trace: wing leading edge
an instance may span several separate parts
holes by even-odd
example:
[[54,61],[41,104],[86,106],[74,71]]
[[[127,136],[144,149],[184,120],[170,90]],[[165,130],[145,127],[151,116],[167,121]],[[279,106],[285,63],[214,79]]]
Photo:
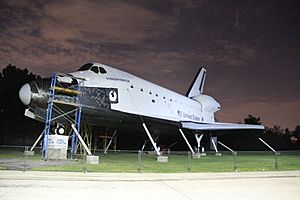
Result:
[[181,122],[182,128],[194,130],[246,130],[244,129],[251,130],[263,130],[266,128],[262,125],[255,125],[243,124],[225,123],[202,123],[190,122],[186,121],[186,122],[183,121]]

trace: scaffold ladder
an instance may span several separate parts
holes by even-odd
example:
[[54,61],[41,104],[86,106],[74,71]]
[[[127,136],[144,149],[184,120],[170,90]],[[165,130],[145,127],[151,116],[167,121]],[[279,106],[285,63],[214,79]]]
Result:
[[56,77],[56,73],[54,73],[51,78],[51,84],[49,90],[49,96],[47,109],[46,116],[45,125],[44,138],[42,150],[42,156],[44,160],[47,158],[48,146],[48,140],[50,132],[51,121],[52,117],[53,103],[55,93]]

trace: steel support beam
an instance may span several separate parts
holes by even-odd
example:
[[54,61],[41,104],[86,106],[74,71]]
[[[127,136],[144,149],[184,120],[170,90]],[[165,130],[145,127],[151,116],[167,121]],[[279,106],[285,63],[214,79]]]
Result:
[[40,135],[31,148],[30,151],[33,151],[36,146],[44,134],[45,128]]
[[79,133],[74,124],[71,125],[71,126],[78,138],[81,143],[88,154],[88,155],[92,155],[91,151],[90,151],[82,138]]
[[214,148],[217,154],[218,153],[219,153],[216,145],[213,139],[213,137],[211,137],[211,140]]
[[195,134],[195,136],[197,143],[197,153],[200,153],[200,144],[204,134],[199,135],[201,134]]
[[113,135],[110,140],[105,150],[104,149],[104,154],[107,154],[107,152],[113,140],[117,133],[117,131],[115,130]]
[[234,153],[236,151],[234,151],[230,148],[224,144],[218,141],[218,143],[231,152]]
[[192,153],[192,154],[196,154],[195,153],[189,142],[181,129],[179,127],[179,131],[184,139],[189,148]]
[[161,154],[159,151],[159,150],[156,143],[154,141],[145,123],[142,124],[142,125],[150,140],[158,156],[162,155]]

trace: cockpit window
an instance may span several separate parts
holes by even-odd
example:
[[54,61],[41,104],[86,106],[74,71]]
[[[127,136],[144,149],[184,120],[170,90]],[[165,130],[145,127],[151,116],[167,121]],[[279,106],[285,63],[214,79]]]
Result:
[[90,70],[96,73],[99,73],[98,67],[97,66],[93,66]]
[[100,67],[99,66],[99,70],[101,74],[104,74],[108,72],[104,69],[105,68]]
[[93,63],[88,63],[84,65],[77,70],[78,71],[88,71],[86,70],[92,71],[98,74],[106,74],[107,72],[103,67],[93,66]]
[[79,71],[85,71],[90,69],[93,65],[93,63],[88,63],[84,65],[77,70]]

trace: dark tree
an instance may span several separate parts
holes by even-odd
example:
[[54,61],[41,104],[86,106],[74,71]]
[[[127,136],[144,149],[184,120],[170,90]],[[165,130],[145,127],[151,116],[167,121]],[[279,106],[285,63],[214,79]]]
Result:
[[246,124],[261,125],[260,118],[261,117],[257,117],[250,115],[249,115],[244,119],[244,123]]
[[300,125],[297,125],[295,128],[294,133],[299,136],[300,136]]
[[272,129],[273,129],[273,134],[279,135],[283,135],[284,134],[284,130],[282,129],[280,125],[274,125]]
[[0,143],[4,144],[5,143],[11,143],[11,138],[17,138],[20,140],[25,137],[28,132],[28,127],[32,122],[24,116],[24,112],[25,106],[21,102],[18,94],[20,89],[24,84],[34,80],[40,77],[28,72],[28,69],[20,69],[10,64],[5,68],[3,69],[0,78],[0,139]]
[[288,129],[290,128],[285,128],[284,133],[285,134],[290,135],[291,133],[292,132]]
[[291,135],[290,139],[293,144],[298,144],[299,146],[300,142],[300,125],[298,125],[294,128],[296,129],[291,133]]

